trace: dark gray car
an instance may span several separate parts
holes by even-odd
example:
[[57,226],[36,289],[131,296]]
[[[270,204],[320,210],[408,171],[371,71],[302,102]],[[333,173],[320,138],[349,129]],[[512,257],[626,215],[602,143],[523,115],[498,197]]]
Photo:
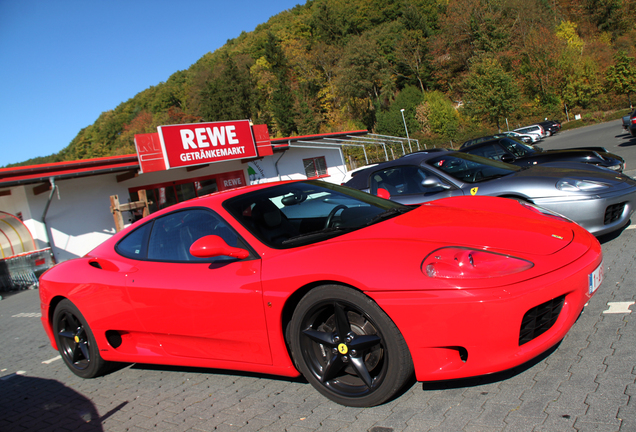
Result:
[[620,156],[608,152],[604,147],[587,147],[553,150],[546,150],[523,143],[509,137],[493,137],[492,139],[469,145],[460,147],[460,151],[467,153],[513,164],[521,167],[551,162],[576,162],[585,163],[607,168],[619,172],[623,171],[626,162]]
[[606,234],[622,227],[627,224],[636,206],[636,181],[625,175],[606,169],[579,163],[566,163],[520,167],[464,153],[447,151],[425,151],[411,154],[393,161],[382,163],[361,171],[344,185],[378,195],[390,195],[390,199],[405,204],[417,204],[449,196],[468,195],[485,195],[511,198],[532,203],[572,219],[596,235]]

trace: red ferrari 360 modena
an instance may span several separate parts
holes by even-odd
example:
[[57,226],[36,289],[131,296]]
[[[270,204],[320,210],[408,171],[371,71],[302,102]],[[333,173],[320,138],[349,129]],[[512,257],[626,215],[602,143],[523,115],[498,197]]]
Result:
[[446,198],[416,207],[406,206],[355,190],[319,181],[302,181],[259,185],[226,191],[178,204],[136,222],[83,257],[59,264],[41,276],[40,292],[43,325],[52,343],[73,373],[88,379],[105,373],[113,362],[134,362],[240,370],[294,377],[302,374],[322,395],[347,406],[374,406],[397,395],[414,374],[418,381],[444,380],[487,374],[515,367],[550,349],[563,338],[602,281],[602,254],[598,240],[578,225],[550,211],[508,199],[489,197]]

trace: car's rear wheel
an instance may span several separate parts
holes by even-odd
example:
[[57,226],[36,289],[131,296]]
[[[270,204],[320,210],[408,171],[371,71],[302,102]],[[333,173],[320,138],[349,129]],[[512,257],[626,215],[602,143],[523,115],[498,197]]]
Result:
[[292,356],[299,370],[318,391],[335,402],[350,406],[374,406],[385,402],[396,395],[413,375],[413,363],[407,346],[398,328],[373,300],[362,293],[342,286],[326,285],[311,290],[303,297],[296,308],[289,326],[289,339]]
[[92,332],[85,319],[77,307],[67,299],[63,299],[56,307],[53,316],[53,329],[58,349],[62,358],[73,373],[83,378],[92,378],[103,374],[107,369],[108,363],[101,358],[98,347]]

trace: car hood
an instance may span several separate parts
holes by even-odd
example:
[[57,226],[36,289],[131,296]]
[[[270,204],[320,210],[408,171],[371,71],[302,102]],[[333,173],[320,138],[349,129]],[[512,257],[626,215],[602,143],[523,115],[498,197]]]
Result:
[[377,239],[386,237],[396,239],[398,233],[403,233],[411,239],[456,246],[472,247],[523,256],[532,255],[549,255],[557,252],[567,246],[574,237],[574,223],[558,218],[542,215],[514,200],[504,198],[463,196],[442,199],[426,203],[406,214],[357,232],[361,235]]
[[551,162],[548,163],[529,167],[513,174],[514,177],[521,178],[535,177],[539,179],[557,181],[564,178],[570,178],[580,180],[590,180],[605,183],[614,187],[630,187],[636,185],[636,181],[625,175],[614,171],[593,165],[574,162]]

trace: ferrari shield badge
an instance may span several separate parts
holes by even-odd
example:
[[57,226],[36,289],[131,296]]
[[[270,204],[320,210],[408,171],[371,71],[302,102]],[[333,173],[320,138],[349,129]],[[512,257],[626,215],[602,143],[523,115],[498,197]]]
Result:
[[479,187],[473,187],[475,188],[471,188],[470,192],[473,196],[477,194],[478,188]]

